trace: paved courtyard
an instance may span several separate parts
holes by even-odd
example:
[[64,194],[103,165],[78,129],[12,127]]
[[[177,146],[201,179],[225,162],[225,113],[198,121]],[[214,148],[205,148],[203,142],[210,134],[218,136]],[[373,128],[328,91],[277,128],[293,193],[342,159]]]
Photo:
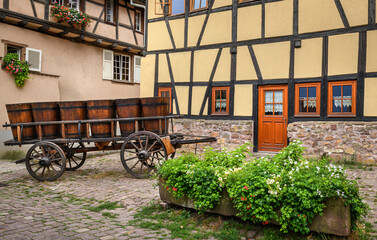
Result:
[[[118,153],[90,158],[80,169],[73,172],[66,171],[56,182],[38,182],[31,177],[23,164],[16,164],[6,160],[0,160],[0,239],[109,239],[170,239],[169,232],[159,232],[140,229],[129,225],[128,222],[132,219],[138,208],[158,199],[158,188],[154,187],[154,180],[135,179],[125,171],[120,162]],[[354,174],[359,176],[363,194],[372,208],[372,212],[367,220],[377,230],[377,166],[372,168],[351,170],[350,175]],[[112,210],[104,210],[97,213],[86,209],[97,206],[105,201],[118,202],[123,207]],[[104,211],[110,216],[103,216]]]

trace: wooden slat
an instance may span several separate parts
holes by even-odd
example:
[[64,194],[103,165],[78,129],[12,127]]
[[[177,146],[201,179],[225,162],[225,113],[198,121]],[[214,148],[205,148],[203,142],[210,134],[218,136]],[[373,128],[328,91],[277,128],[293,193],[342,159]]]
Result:
[[42,126],[40,125],[38,125],[38,134],[39,140],[42,140]]
[[138,132],[139,130],[139,123],[136,119],[135,124],[135,132]]
[[65,124],[62,124],[61,129],[61,134],[63,139],[67,138],[65,136]]
[[21,142],[22,138],[21,133],[21,126],[17,126],[17,136],[18,142]]
[[170,138],[171,137],[167,136],[162,138],[161,139],[165,146],[167,153],[167,155],[169,155],[175,152],[176,150],[173,146],[170,140]]
[[161,136],[162,132],[162,121],[163,120],[159,119],[159,133]]
[[114,133],[115,127],[114,126],[114,122],[111,122],[111,137],[114,137]]
[[87,138],[90,138],[90,133],[89,135],[90,129],[90,123],[86,123],[86,130]]

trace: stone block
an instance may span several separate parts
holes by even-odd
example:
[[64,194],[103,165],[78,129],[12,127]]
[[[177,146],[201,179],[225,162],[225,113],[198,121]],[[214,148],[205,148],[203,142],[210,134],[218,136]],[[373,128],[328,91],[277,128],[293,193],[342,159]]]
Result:
[[344,151],[345,153],[351,155],[355,154],[355,149],[351,148],[346,148]]

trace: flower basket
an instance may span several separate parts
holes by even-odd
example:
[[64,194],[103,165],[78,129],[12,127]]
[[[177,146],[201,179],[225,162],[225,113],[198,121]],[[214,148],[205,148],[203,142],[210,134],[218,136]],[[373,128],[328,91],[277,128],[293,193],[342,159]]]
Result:
[[54,17],[58,23],[65,23],[65,24],[73,27],[77,27],[88,26],[92,21],[88,15],[74,8],[70,8],[66,6],[57,4],[58,3],[54,3],[50,11],[50,16]]

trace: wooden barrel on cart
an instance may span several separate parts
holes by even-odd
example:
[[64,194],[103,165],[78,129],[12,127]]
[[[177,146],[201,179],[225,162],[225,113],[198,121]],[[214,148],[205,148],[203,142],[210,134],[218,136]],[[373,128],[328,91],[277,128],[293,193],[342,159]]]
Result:
[[[60,116],[58,104],[57,102],[40,102],[36,103],[31,103],[34,123],[35,122],[60,121]],[[60,130],[60,126],[56,124],[52,124],[54,125],[42,125],[41,128],[41,133],[39,130],[39,126],[37,125],[35,126],[38,137],[42,138],[43,139],[48,139],[59,138],[61,137]]]
[[[140,109],[140,99],[138,98],[133,98],[129,99],[119,99],[115,100],[116,108],[116,110],[118,118],[134,118],[139,117],[141,116]],[[135,127],[136,123],[135,121],[120,121],[120,126],[121,136],[126,137],[136,131]],[[138,131],[142,125],[137,122],[138,126]]]
[[[75,120],[85,120],[86,118],[86,102],[84,101],[68,101],[64,102],[59,102],[59,106],[61,119],[62,121]],[[79,133],[79,125],[75,123],[73,124],[66,124],[64,125],[65,131],[64,129],[65,138],[76,138],[85,137],[86,135],[86,125],[81,123],[80,127],[80,131],[81,135]]]
[[[115,109],[114,100],[91,100],[86,102],[88,119],[108,119],[115,118]],[[107,138],[112,137],[112,129],[111,125],[113,125],[109,122],[104,122],[102,123],[92,123],[90,124],[91,128],[91,133],[92,137],[97,138]],[[114,134],[115,132],[116,125],[114,121],[113,128]]]
[[[6,104],[6,107],[8,115],[9,120],[11,124],[20,123],[29,123],[33,122],[33,119],[31,105],[30,103],[22,103],[18,104]],[[35,128],[34,126],[25,126],[22,130],[22,140],[27,140],[36,139],[36,135]],[[14,140],[18,141],[17,127],[12,127],[11,129]]]
[[[142,98],[140,99],[141,103],[141,113],[142,117],[168,116],[169,114],[169,103],[170,99],[165,97],[155,97],[153,98]],[[160,120],[144,120],[144,128],[146,131],[150,131],[159,134],[164,134],[165,132],[165,122],[162,118],[161,122]],[[169,121],[166,121],[166,131],[168,132]],[[161,127],[161,131],[160,133],[160,129]]]

